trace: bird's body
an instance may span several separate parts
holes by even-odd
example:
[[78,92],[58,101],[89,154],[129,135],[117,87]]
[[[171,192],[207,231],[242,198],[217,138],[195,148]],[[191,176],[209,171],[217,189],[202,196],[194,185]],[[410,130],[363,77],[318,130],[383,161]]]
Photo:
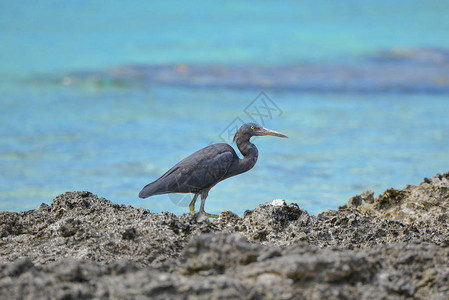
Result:
[[248,123],[243,125],[237,132],[234,139],[240,151],[243,155],[243,159],[240,159],[233,148],[229,145],[224,143],[213,144],[197,151],[179,162],[159,178],[155,181],[145,186],[139,194],[139,197],[144,198],[156,195],[171,193],[193,193],[194,197],[190,205],[190,211],[193,211],[197,197],[201,194],[201,201],[200,212],[212,217],[217,216],[205,213],[204,206],[209,190],[219,182],[227,178],[240,174],[249,170],[255,165],[258,157],[258,149],[248,140],[255,135],[272,135],[282,137],[288,137],[279,133],[264,128],[254,123]]

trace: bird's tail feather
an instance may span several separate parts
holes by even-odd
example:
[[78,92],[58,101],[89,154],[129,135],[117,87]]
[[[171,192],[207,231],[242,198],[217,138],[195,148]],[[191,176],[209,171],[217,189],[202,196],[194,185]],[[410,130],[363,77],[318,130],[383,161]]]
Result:
[[146,185],[140,192],[139,195],[140,198],[146,198],[151,196],[164,194],[171,193],[187,193],[191,192],[191,185],[185,184],[179,180],[179,176],[174,172],[178,170],[178,166],[175,166],[155,181]]
[[141,198],[146,198],[151,196],[164,194],[168,193],[179,192],[183,192],[185,191],[179,190],[178,183],[176,180],[172,180],[165,178],[167,177],[162,177],[157,180],[153,182],[148,184],[140,191],[139,196]]
[[154,188],[154,186],[156,182],[151,182],[153,183],[148,184],[140,191],[139,196],[141,198],[145,198],[156,195],[162,194],[166,193],[164,192],[158,191],[158,190]]

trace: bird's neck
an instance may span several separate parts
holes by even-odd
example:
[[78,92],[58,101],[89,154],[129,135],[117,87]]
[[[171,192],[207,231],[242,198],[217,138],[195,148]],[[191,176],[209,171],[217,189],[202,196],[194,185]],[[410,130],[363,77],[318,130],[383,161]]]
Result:
[[254,166],[257,161],[258,155],[258,151],[256,146],[249,141],[249,137],[244,136],[242,137],[237,137],[236,140],[237,147],[244,157],[245,158],[241,159],[239,163],[243,170],[246,171],[250,169]]

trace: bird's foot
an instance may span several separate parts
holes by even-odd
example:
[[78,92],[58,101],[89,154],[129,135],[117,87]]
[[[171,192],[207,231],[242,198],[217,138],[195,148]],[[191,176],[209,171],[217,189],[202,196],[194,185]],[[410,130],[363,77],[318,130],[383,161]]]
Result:
[[209,218],[218,218],[219,216],[220,215],[211,214],[204,211],[200,211],[200,213],[208,217]]

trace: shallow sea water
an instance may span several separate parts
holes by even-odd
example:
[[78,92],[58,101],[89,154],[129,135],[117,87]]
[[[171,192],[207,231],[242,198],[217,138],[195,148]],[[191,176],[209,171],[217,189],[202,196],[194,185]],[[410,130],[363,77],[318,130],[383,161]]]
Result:
[[[336,208],[367,188],[379,193],[390,187],[401,188],[407,184],[418,184],[424,178],[449,169],[447,150],[449,145],[448,56],[449,41],[445,37],[449,23],[445,16],[449,10],[436,2],[377,2],[371,5],[348,1],[339,2],[338,6],[326,2],[313,4],[265,2],[261,5],[239,3],[188,5],[178,2],[151,5],[143,1],[130,6],[87,1],[60,5],[50,2],[11,4],[0,10],[0,54],[5,58],[0,61],[0,137],[0,210],[21,210],[34,208],[66,191],[87,190],[118,203],[148,208],[156,213],[165,210],[179,214],[187,211],[191,195],[163,195],[140,200],[137,195],[142,187],[162,174],[182,158],[213,142],[229,141],[228,131],[241,121],[252,121],[251,116],[267,127],[288,134],[289,139],[266,137],[253,139],[259,150],[259,162],[248,172],[220,183],[211,190],[205,210],[214,213],[229,209],[239,214],[260,204],[278,198],[297,203],[312,213]],[[289,68],[293,65],[310,68],[313,86],[291,84],[287,88],[275,80],[287,75],[300,76]],[[399,72],[397,78],[406,78],[398,88],[383,85],[382,63],[392,72]],[[253,72],[245,85],[232,84],[232,78],[244,71]],[[123,66],[142,75],[135,77],[119,72]],[[200,65],[199,74],[177,76]],[[251,114],[257,106],[265,118]],[[163,70],[154,80],[154,68]],[[403,73],[410,69],[415,70],[417,75]]]

